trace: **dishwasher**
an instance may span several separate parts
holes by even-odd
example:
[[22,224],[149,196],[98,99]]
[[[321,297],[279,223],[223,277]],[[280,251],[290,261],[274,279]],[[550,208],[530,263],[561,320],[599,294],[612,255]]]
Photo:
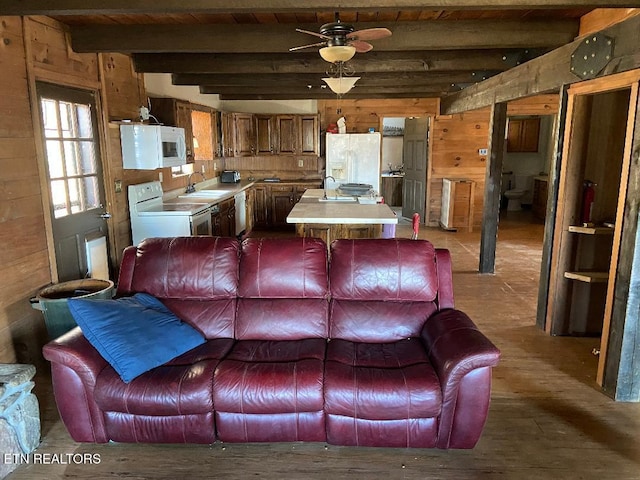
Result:
[[237,236],[238,236],[244,233],[246,229],[246,194],[245,189],[234,195],[235,203],[235,231]]

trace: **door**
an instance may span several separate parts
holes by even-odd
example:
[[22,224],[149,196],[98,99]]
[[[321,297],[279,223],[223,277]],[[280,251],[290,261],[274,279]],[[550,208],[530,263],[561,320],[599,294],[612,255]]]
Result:
[[[96,260],[102,260],[102,268],[108,261],[107,251],[97,252],[93,250],[96,240],[104,238],[104,249],[109,244],[106,220],[110,215],[104,211],[104,187],[99,138],[97,134],[97,120],[95,99],[93,93],[38,82],[37,87],[45,153],[47,174],[58,281],[65,281],[89,276],[89,270],[98,271]],[[89,265],[93,258],[94,266]]]
[[428,137],[429,117],[407,118],[405,122],[403,145],[403,154],[404,170],[402,216],[410,219],[414,213],[418,213],[423,223],[425,219],[425,205],[426,197]]

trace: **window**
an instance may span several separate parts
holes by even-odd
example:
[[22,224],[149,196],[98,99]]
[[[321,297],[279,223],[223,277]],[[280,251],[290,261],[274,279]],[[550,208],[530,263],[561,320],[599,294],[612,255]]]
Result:
[[100,207],[100,198],[96,143],[93,133],[91,105],[60,100],[53,98],[41,97],[41,104],[50,187],[54,217],[59,218]]

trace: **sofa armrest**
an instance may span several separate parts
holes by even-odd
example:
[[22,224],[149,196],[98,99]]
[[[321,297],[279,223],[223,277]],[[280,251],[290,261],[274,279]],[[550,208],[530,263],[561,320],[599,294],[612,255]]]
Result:
[[422,329],[421,336],[433,366],[441,382],[443,404],[440,418],[437,444],[438,448],[472,448],[479,438],[485,423],[490,401],[491,379],[491,367],[497,365],[501,352],[478,329],[467,315],[457,310],[449,309],[438,312],[428,319]]
[[94,391],[98,375],[108,364],[84,336],[80,328],[76,327],[66,334],[46,344],[43,348],[43,356],[51,362],[52,379],[54,394],[60,415],[67,429],[75,441],[104,443],[108,441],[104,421],[103,413],[96,404],[94,398]]

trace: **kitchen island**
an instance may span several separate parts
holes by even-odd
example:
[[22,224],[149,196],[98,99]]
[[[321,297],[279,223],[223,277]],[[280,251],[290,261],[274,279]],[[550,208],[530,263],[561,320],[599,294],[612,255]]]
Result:
[[340,196],[333,190],[327,190],[327,200],[324,201],[324,189],[308,189],[300,200],[293,208],[287,218],[287,223],[295,224],[297,235],[303,237],[314,237],[323,239],[328,247],[333,240],[340,238],[378,238],[382,237],[384,226],[397,224],[397,217],[387,204],[371,203],[371,197],[365,196],[359,200],[355,197]]

